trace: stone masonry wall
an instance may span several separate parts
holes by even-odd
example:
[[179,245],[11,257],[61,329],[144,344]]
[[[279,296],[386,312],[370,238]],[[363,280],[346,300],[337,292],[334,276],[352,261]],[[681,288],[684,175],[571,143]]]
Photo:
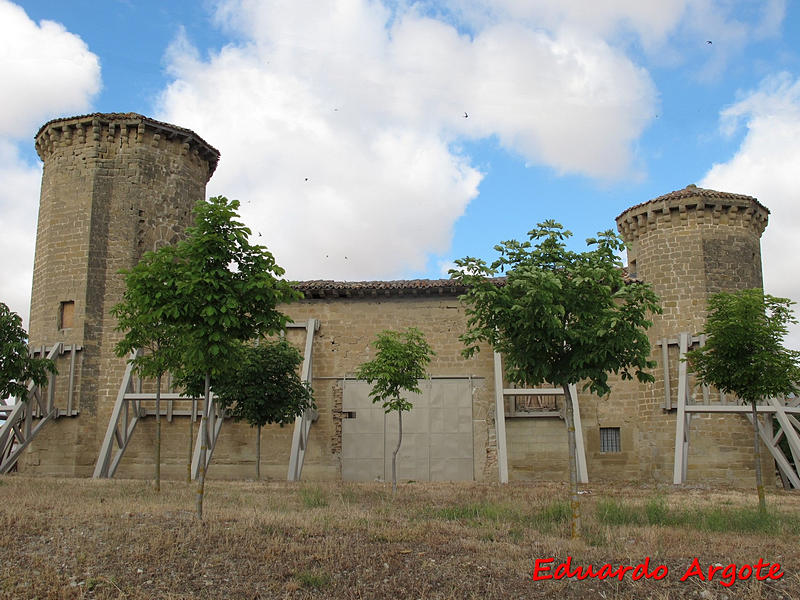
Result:
[[[205,185],[217,163],[219,153],[192,132],[134,114],[95,114],[48,122],[36,136],[36,149],[44,163],[32,295],[30,342],[35,346],[59,341],[84,347],[79,356],[75,406],[80,412],[79,419],[59,419],[42,431],[21,461],[19,467],[42,465],[37,471],[55,471],[61,474],[90,475],[118,391],[125,363],[114,355],[113,348],[121,336],[108,310],[122,298],[125,283],[118,271],[134,266],[144,252],[177,240],[191,221],[193,203],[205,197]],[[62,328],[58,318],[60,302],[75,301],[74,327]],[[58,362],[60,374],[55,387],[66,390],[67,357]]]
[[[124,371],[125,360],[115,356],[112,349],[121,336],[108,310],[121,299],[124,286],[119,270],[132,267],[146,251],[178,240],[191,220],[191,206],[205,195],[205,184],[216,166],[218,153],[193,132],[133,114],[93,115],[49,122],[37,134],[37,149],[44,165],[35,261],[30,327],[31,345],[78,344],[83,348],[77,356],[74,405],[81,415],[50,422],[21,458],[20,469],[29,473],[91,476]],[[601,399],[580,391],[580,408],[590,479],[672,481],[676,412],[663,410],[664,380],[658,339],[702,331],[708,294],[761,285],[760,240],[769,212],[753,198],[689,187],[627,210],[616,221],[630,247],[629,260],[632,275],[653,285],[664,307],[649,334],[657,366],[653,385],[611,379],[611,397]],[[375,353],[371,345],[380,330],[419,327],[436,353],[428,372],[435,377],[471,377],[473,382],[473,466],[476,480],[497,481],[493,356],[487,347],[471,359],[463,359],[459,336],[466,328],[466,315],[455,290],[432,288],[399,292],[375,289],[354,293],[311,294],[307,299],[281,308],[297,322],[315,317],[321,323],[313,347],[313,384],[320,417],[312,428],[303,473],[303,479],[340,479],[343,381]],[[694,416],[690,431],[689,482],[716,482],[751,485],[753,471],[748,422],[738,415]],[[568,471],[565,423],[558,417],[524,417],[506,419],[510,480],[566,480]],[[253,478],[256,430],[226,420],[209,473],[212,478]],[[185,478],[191,436],[197,434],[197,424],[177,415],[170,421],[163,419],[163,477]],[[155,419],[141,419],[116,476],[151,478]],[[293,427],[270,426],[262,430],[262,478],[286,479]],[[621,452],[600,452],[601,427],[620,427]],[[66,401],[68,354],[58,361],[56,405],[63,408]],[[68,329],[59,322],[59,308],[64,301],[75,302],[74,325]],[[673,400],[677,389],[677,347],[669,347]],[[286,336],[301,349],[305,331],[293,329]],[[771,460],[764,458],[768,474],[772,472]]]
[[[663,338],[677,338],[680,332],[696,335],[704,329],[707,298],[711,293],[762,286],[759,238],[767,223],[768,211],[753,198],[690,187],[630,209],[616,219],[623,237],[632,245],[628,255],[630,267],[639,279],[651,284],[661,299],[663,314],[654,318],[654,325],[650,332],[652,359],[657,361],[654,384],[625,383],[637,399],[633,409],[638,427],[633,442],[637,452],[638,478],[671,481],[674,461],[675,427],[675,410],[664,411],[664,382],[661,348],[654,343]],[[752,480],[752,446],[742,442],[752,435],[751,425],[741,415],[694,415],[690,427],[690,449],[687,481],[696,483],[712,480],[749,484]],[[673,407],[677,402],[678,374],[678,349],[674,345],[670,348],[671,384]],[[766,473],[772,473],[771,459],[765,459]],[[692,386],[691,394],[701,393]]]

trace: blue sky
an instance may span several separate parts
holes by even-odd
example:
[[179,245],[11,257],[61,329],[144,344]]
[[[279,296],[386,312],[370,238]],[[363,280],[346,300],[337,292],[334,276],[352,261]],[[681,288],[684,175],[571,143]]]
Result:
[[[540,220],[555,218],[575,233],[576,246],[598,231],[614,227],[614,217],[627,207],[690,184],[757,196],[773,213],[762,243],[766,291],[800,300],[796,263],[800,213],[795,191],[800,149],[800,6],[780,0],[685,0],[584,2],[580,0],[405,1],[332,0],[179,2],[0,1],[0,73],[6,90],[0,101],[0,211],[0,253],[16,258],[0,265],[0,298],[27,318],[40,170],[31,139],[40,125],[50,118],[90,112],[137,112],[193,129],[222,152],[220,167],[207,192],[241,199],[245,221],[262,236],[290,278],[383,279],[444,276],[453,259],[467,255],[490,257],[492,245],[503,239],[521,238]],[[800,333],[793,331],[791,344],[800,348]]]

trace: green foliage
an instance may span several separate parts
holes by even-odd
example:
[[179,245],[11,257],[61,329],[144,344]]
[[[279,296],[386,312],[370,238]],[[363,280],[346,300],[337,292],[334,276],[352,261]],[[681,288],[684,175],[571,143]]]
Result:
[[22,319],[5,304],[0,301],[0,398],[15,397],[22,401],[27,399],[28,382],[32,381],[37,385],[47,385],[48,373],[58,373],[52,360],[44,358],[34,358],[30,356],[27,345],[27,333],[22,326]]
[[418,380],[426,377],[425,368],[435,354],[419,330],[412,327],[403,332],[386,330],[379,333],[373,345],[377,351],[376,357],[371,361],[363,363],[356,371],[356,376],[373,385],[370,395],[374,403],[381,402],[386,413],[395,412],[411,411],[412,404],[400,396],[403,391],[419,393]]
[[138,349],[144,351],[131,360],[136,371],[143,377],[156,377],[179,366],[180,354],[180,339],[179,330],[172,319],[176,297],[176,275],[177,262],[176,247],[166,246],[155,252],[147,252],[133,269],[120,272],[124,275],[126,286],[122,301],[111,309],[111,314],[117,318],[116,330],[125,332],[124,336],[115,346],[115,353],[119,356],[125,356]]
[[237,352],[236,368],[217,379],[212,386],[220,404],[233,419],[246,421],[252,426],[258,427],[275,423],[282,425],[292,423],[308,409],[315,407],[310,387],[300,379],[296,368],[303,362],[300,352],[285,340],[265,342],[257,346],[243,345]]
[[687,353],[687,359],[699,381],[727,393],[732,393],[749,402],[796,391],[800,378],[800,352],[784,348],[782,343],[789,324],[797,322],[792,313],[792,300],[765,295],[761,289],[750,289],[732,293],[719,293],[712,296],[708,303],[708,314],[705,332],[709,337],[704,346]]
[[[652,325],[646,314],[660,312],[657,298],[648,284],[636,283],[625,285],[618,253],[626,246],[611,230],[598,234],[598,239],[587,239],[590,250],[580,253],[568,250],[564,241],[572,234],[555,221],[546,221],[528,233],[530,242],[507,241],[495,247],[501,256],[490,265],[480,259],[469,257],[455,261],[458,268],[450,271],[451,277],[470,288],[460,299],[467,305],[468,331],[461,336],[467,358],[478,351],[480,342],[487,342],[504,356],[507,376],[511,381],[526,385],[536,385],[546,382],[562,386],[587,381],[586,387],[601,396],[609,393],[608,372],[619,373],[623,379],[654,380],[646,370],[656,365],[648,359],[650,347],[645,330]],[[505,279],[491,279],[505,273]]]
[[187,229],[187,238],[177,245],[165,285],[171,292],[163,297],[162,314],[178,329],[181,340],[181,362],[186,373],[210,373],[212,380],[235,366],[241,342],[276,333],[290,320],[275,308],[277,304],[300,298],[301,294],[292,288],[289,282],[278,279],[285,271],[277,265],[272,254],[263,246],[249,244],[250,229],[237,220],[238,201],[219,196],[195,205],[195,225]]

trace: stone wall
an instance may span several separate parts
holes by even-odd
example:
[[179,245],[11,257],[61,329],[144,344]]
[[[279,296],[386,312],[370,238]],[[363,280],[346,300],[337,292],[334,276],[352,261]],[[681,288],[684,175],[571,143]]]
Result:
[[[628,261],[637,278],[651,284],[661,300],[663,314],[656,317],[649,335],[653,347],[652,358],[658,362],[654,384],[629,384],[635,391],[635,406],[631,406],[638,428],[635,444],[640,479],[671,480],[674,460],[675,428],[675,410],[664,410],[664,381],[661,350],[655,343],[664,338],[676,338],[681,331],[693,335],[703,331],[707,300],[712,293],[762,286],[760,239],[768,220],[768,210],[754,198],[689,186],[627,210],[617,218],[618,229],[629,244]],[[744,477],[743,485],[752,482],[752,444],[743,443],[752,437],[752,427],[741,415],[693,415],[690,430],[690,451],[687,481],[698,483],[709,479],[732,482]],[[670,346],[671,388],[674,406],[677,400],[678,366],[679,360],[677,346]],[[772,473],[771,457],[765,458],[766,472]],[[699,393],[692,385],[692,394]]]
[[[48,122],[36,135],[36,149],[44,164],[35,256],[29,340],[33,347],[61,342],[82,346],[77,363],[74,407],[81,412],[77,420],[61,419],[46,428],[19,465],[41,463],[43,472],[58,464],[57,473],[90,476],[122,377],[125,363],[114,355],[113,348],[121,336],[108,310],[122,298],[125,283],[118,271],[133,267],[145,251],[177,241],[191,221],[193,204],[205,197],[205,185],[216,166],[220,154],[193,132],[135,114],[94,114]],[[58,361],[60,375],[55,387],[59,390],[57,406],[63,408],[69,366],[65,357]],[[65,329],[59,321],[60,304],[68,300],[75,304],[73,327]]]
[[[36,135],[37,150],[44,163],[31,309],[31,345],[62,343],[80,345],[75,376],[77,418],[61,418],[47,425],[20,460],[20,470],[43,474],[91,476],[126,363],[112,351],[120,337],[108,310],[123,297],[123,280],[118,270],[134,266],[144,252],[178,240],[189,223],[193,204],[205,195],[205,184],[217,165],[218,153],[193,132],[133,114],[92,115],[49,122]],[[606,399],[580,392],[580,410],[590,479],[672,481],[676,412],[663,409],[664,379],[658,340],[703,330],[707,296],[716,291],[761,286],[760,240],[769,212],[753,198],[689,187],[629,209],[617,218],[618,227],[629,244],[629,273],[652,285],[661,298],[665,314],[655,317],[650,337],[657,366],[653,385],[611,379],[612,393]],[[466,317],[455,282],[422,280],[401,282],[307,282],[301,285],[307,299],[281,308],[297,322],[315,317],[320,323],[313,347],[313,384],[320,417],[313,426],[303,472],[304,479],[339,479],[341,475],[343,382],[374,354],[371,344],[382,329],[421,328],[436,354],[428,370],[435,377],[472,377],[473,466],[476,480],[497,481],[493,356],[489,348],[466,360],[458,336],[465,331]],[[693,417],[688,482],[713,481],[751,486],[752,452],[747,421],[737,414]],[[568,469],[564,420],[550,416],[507,418],[509,472],[511,480],[566,480]],[[208,476],[215,478],[253,478],[256,430],[226,420]],[[191,435],[197,435],[186,416],[164,419],[163,477],[185,478]],[[142,418],[118,471],[118,477],[151,477],[155,421]],[[293,427],[270,426],[262,430],[262,477],[286,479]],[[620,429],[620,452],[601,452],[600,428]],[[60,358],[55,405],[64,408],[69,357]],[[74,324],[65,328],[58,318],[62,302],[75,302]],[[677,348],[670,347],[672,394],[677,388]],[[301,349],[305,331],[293,329],[286,335]]]

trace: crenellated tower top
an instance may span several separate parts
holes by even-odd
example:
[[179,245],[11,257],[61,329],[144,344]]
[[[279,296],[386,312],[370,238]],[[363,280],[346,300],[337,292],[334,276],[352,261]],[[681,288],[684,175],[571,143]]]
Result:
[[216,169],[220,156],[220,152],[194,132],[188,129],[152,119],[137,113],[94,113],[85,115],[55,119],[47,122],[40,128],[35,137],[35,145],[38,156],[44,161],[57,149],[74,145],[92,143],[97,147],[96,158],[103,152],[103,144],[147,144],[156,149],[166,149],[171,147],[183,157],[191,156],[208,164],[208,180]]

